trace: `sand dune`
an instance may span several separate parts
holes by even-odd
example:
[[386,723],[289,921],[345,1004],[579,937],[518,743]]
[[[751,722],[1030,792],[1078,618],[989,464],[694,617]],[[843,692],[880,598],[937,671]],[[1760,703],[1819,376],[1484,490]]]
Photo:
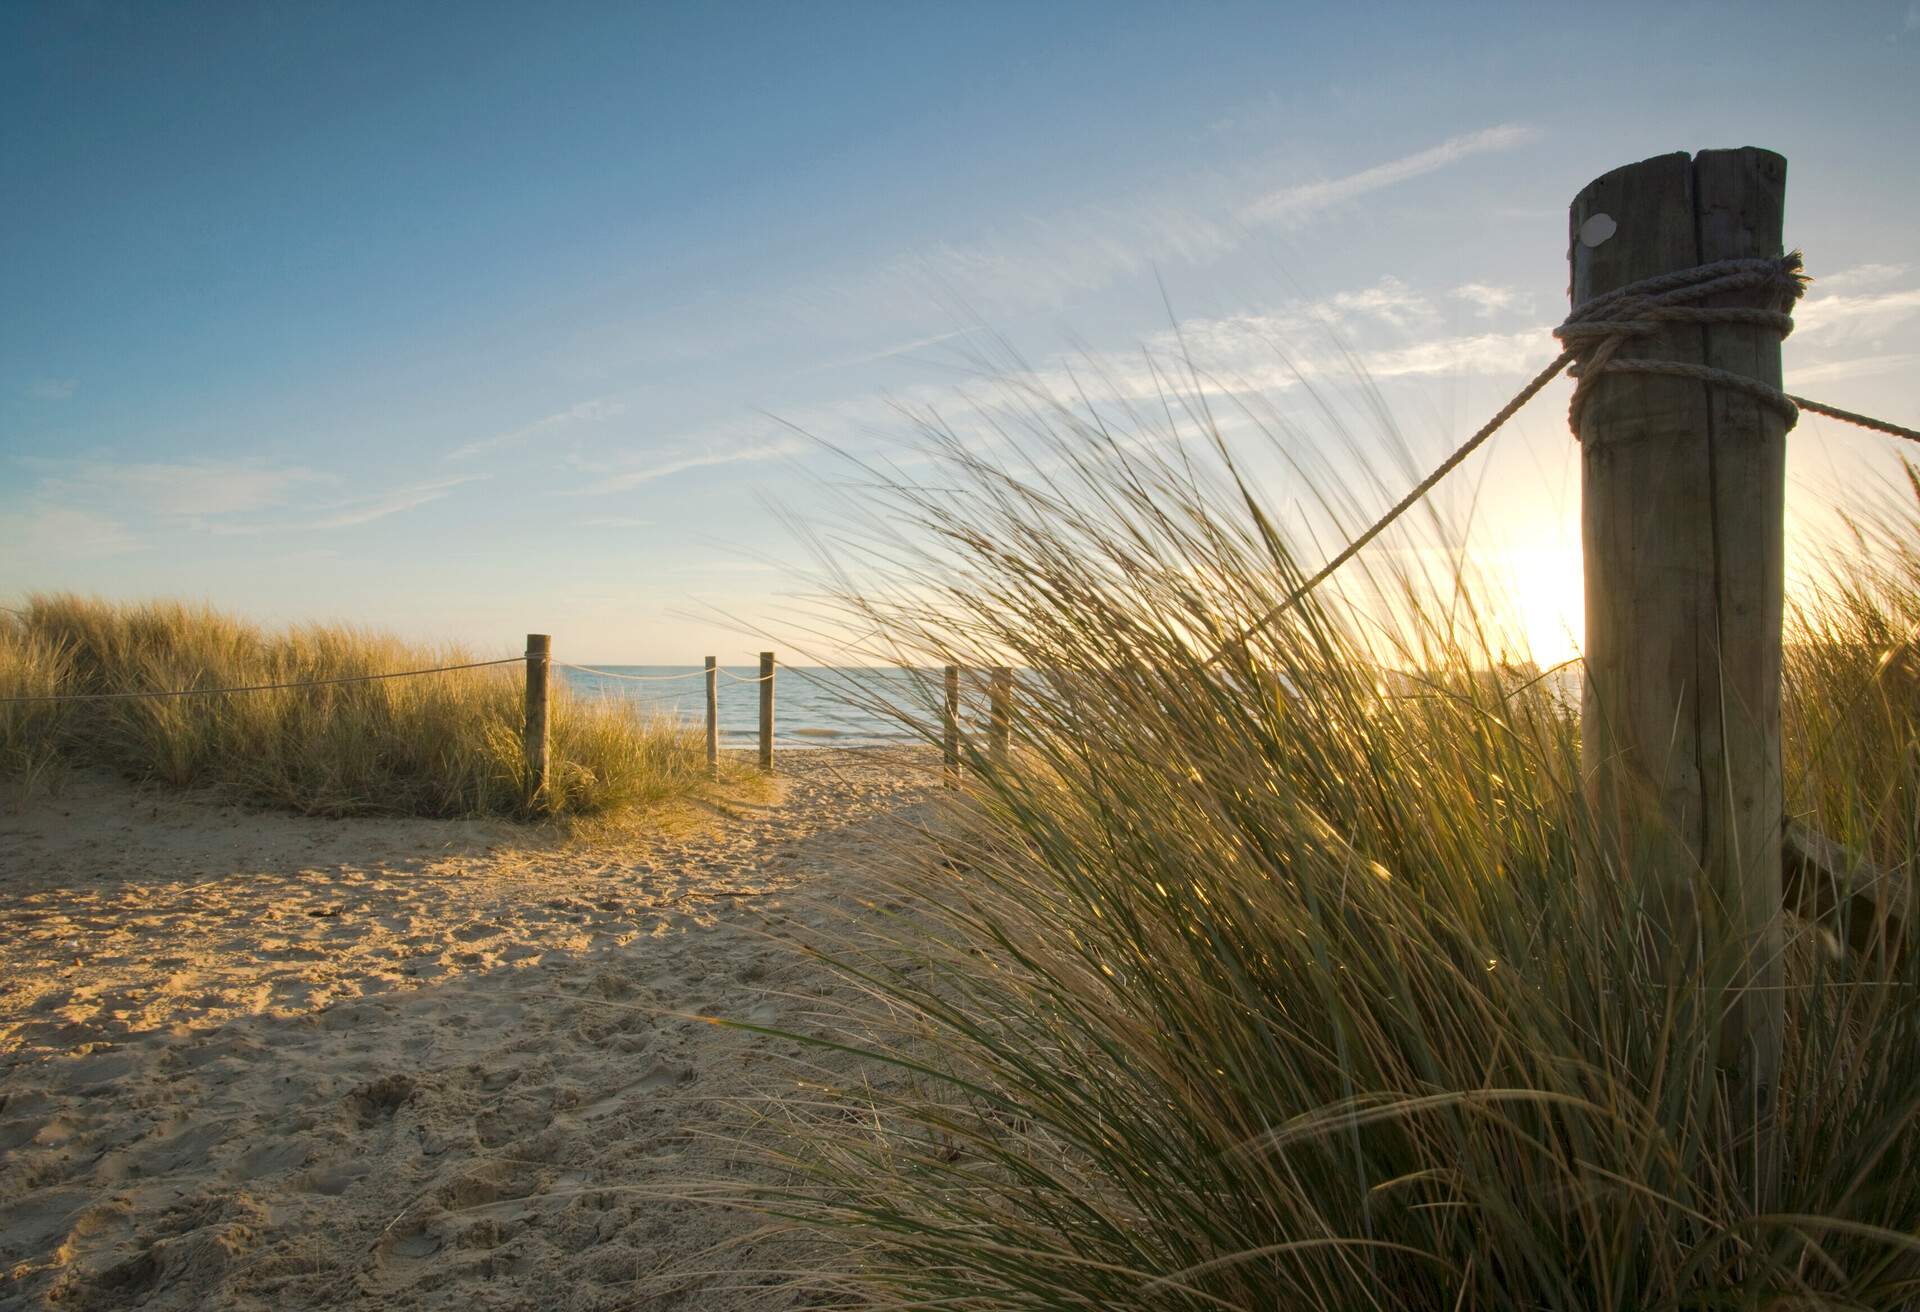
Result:
[[835,985],[819,968],[767,936],[841,914],[834,874],[877,844],[926,797],[924,760],[908,749],[793,754],[778,795],[723,819],[686,817],[654,839],[568,845],[535,841],[503,824],[313,820],[251,812],[90,779],[0,821],[0,1308],[731,1308],[788,1306],[785,1295],[767,1296],[752,1244],[710,1261],[714,1244],[745,1233],[751,1222],[694,1202],[661,1200],[660,1189],[737,1170],[718,1141],[687,1131],[727,1120],[731,1100],[771,1076],[798,1045],[702,1023],[699,1013],[796,1026]]

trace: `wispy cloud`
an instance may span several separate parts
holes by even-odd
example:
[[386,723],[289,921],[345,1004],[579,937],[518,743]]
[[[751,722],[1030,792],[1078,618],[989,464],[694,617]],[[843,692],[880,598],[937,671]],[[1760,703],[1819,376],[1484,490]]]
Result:
[[1830,382],[1842,379],[1871,376],[1900,371],[1911,371],[1920,360],[1920,356],[1912,353],[1893,353],[1877,355],[1852,357],[1800,367],[1791,367],[1787,373],[1787,384],[1790,389],[1800,389],[1810,384]]
[[98,499],[131,504],[152,515],[187,518],[252,512],[283,505],[294,488],[328,480],[306,467],[269,467],[250,462],[201,462],[183,463],[76,461],[23,457],[21,463],[43,475],[42,493],[54,500]]
[[1281,187],[1243,206],[1238,215],[1245,223],[1294,225],[1373,192],[1436,171],[1473,156],[1511,149],[1538,140],[1538,130],[1522,125],[1508,124],[1450,138],[1433,147],[1341,177]]
[[[1288,301],[1258,312],[1218,317],[1194,316],[1147,338],[1135,351],[1080,351],[995,371],[990,365],[971,381],[907,388],[883,397],[864,393],[835,403],[779,412],[792,430],[853,448],[878,433],[909,439],[914,416],[936,415],[971,445],[992,446],[998,442],[990,416],[1016,394],[1051,396],[1070,402],[1085,389],[1098,405],[1108,401],[1157,403],[1167,388],[1195,386],[1210,397],[1282,396],[1304,382],[1329,379],[1336,387],[1362,377],[1374,383],[1440,378],[1510,379],[1532,373],[1556,352],[1547,323],[1524,325],[1512,331],[1446,332],[1443,307],[1452,290],[1435,297],[1392,277],[1311,300]],[[662,476],[686,464],[774,455],[739,438],[730,455],[658,462],[637,475],[642,478]],[[797,439],[779,455],[810,450],[806,440]],[[1191,358],[1200,375],[1190,377],[1183,362]]]
[[[650,457],[638,464],[616,465],[602,472],[594,482],[575,490],[576,495],[603,495],[625,491],[688,471],[717,466],[781,459],[802,454],[811,449],[808,443],[795,436],[756,437],[726,445],[711,445],[670,455]],[[770,428],[774,421],[766,421]]]
[[[1356,368],[1375,379],[1444,374],[1503,376],[1525,370],[1550,357],[1554,347],[1545,325],[1509,332],[1462,334],[1439,331],[1444,317],[1431,297],[1389,276],[1368,287],[1341,291],[1315,300],[1290,302],[1262,312],[1219,318],[1193,317],[1147,340],[1148,355],[1176,356],[1190,351],[1198,364],[1221,379],[1247,380],[1254,387],[1283,389],[1304,378],[1351,375]],[[1514,300],[1503,290],[1475,285],[1474,295],[1455,288],[1449,295],[1504,307]]]
[[1516,307],[1520,299],[1520,293],[1512,287],[1495,286],[1477,282],[1469,282],[1453,289],[1451,295],[1470,304],[1481,317],[1491,317],[1507,309]]
[[511,431],[465,444],[447,453],[446,459],[454,461],[465,460],[481,454],[516,446],[544,437],[551,437],[569,428],[584,424],[598,423],[625,414],[627,406],[622,402],[609,400],[588,400]]
[[1814,289],[1820,293],[1841,289],[1883,285],[1897,280],[1906,275],[1912,266],[1905,263],[1869,263],[1817,275],[1813,281]]
[[[1106,356],[1095,361],[1103,386],[1131,400],[1157,397],[1169,376],[1185,378],[1184,371],[1165,364],[1189,350],[1201,372],[1201,389],[1214,394],[1278,394],[1315,379],[1383,381],[1442,376],[1503,378],[1530,373],[1553,355],[1553,344],[1546,325],[1517,332],[1421,336],[1398,344],[1361,347],[1323,336],[1317,340],[1289,335],[1289,316],[1277,316],[1280,327],[1274,327],[1265,316],[1244,316],[1229,320],[1191,320],[1151,340],[1145,358]],[[1067,395],[1073,382],[1063,366],[1036,371],[1030,380],[1048,390]],[[1162,362],[1157,372],[1147,361],[1156,359]]]
[[799,371],[802,375],[827,372],[900,357],[966,335],[967,329],[957,329],[915,339],[866,353],[834,359]]
[[207,526],[212,533],[221,536],[251,536],[269,533],[334,531],[362,526],[381,519],[411,511],[449,496],[456,487],[488,479],[487,475],[470,475],[434,480],[320,506],[300,515],[242,524],[227,522]]
[[359,526],[394,515],[413,510],[446,497],[457,487],[477,481],[484,481],[485,475],[443,479],[394,490],[372,497],[346,503],[302,526],[314,530],[334,530]]
[[1817,296],[1803,301],[1794,311],[1797,337],[1816,334],[1835,340],[1853,340],[1874,335],[1920,313],[1920,288],[1867,294]]
[[124,554],[141,546],[136,536],[116,518],[97,512],[56,505],[41,505],[22,512],[0,513],[0,542],[11,559],[43,558],[59,560],[96,558]]
[[1073,294],[1099,290],[1124,276],[1143,273],[1160,262],[1208,263],[1234,252],[1262,227],[1293,229],[1369,195],[1479,155],[1513,149],[1539,139],[1541,133],[1526,125],[1507,124],[1447,139],[1434,146],[1342,176],[1252,188],[1217,178],[1189,179],[1167,193],[1114,204],[1082,207],[1049,217],[1028,217],[970,241],[939,243],[892,258],[876,269],[828,284],[811,285],[795,295],[796,309],[886,304],[908,294],[915,304],[923,303],[926,285],[981,308],[1062,304]]
[[[1518,300],[1497,288],[1478,288],[1478,297],[1452,289],[1429,293],[1391,276],[1316,298],[1285,301],[1258,312],[1219,317],[1190,317],[1142,342],[1140,350],[1059,354],[1027,367],[1008,361],[1004,370],[983,359],[980,372],[947,384],[923,384],[880,394],[869,391],[810,405],[775,408],[775,418],[721,424],[685,434],[625,459],[571,460],[591,480],[568,494],[588,497],[624,492],[694,470],[795,457],[813,452],[815,438],[858,449],[877,436],[910,437],[914,416],[935,413],[972,435],[981,409],[992,410],[1005,395],[1002,384],[1070,399],[1090,377],[1096,398],[1151,400],[1185,370],[1174,363],[1189,354],[1202,371],[1199,386],[1212,395],[1280,394],[1314,379],[1351,380],[1358,373],[1376,382],[1437,377],[1513,378],[1533,371],[1555,352],[1547,324],[1520,324],[1513,331],[1447,332],[1449,301],[1458,298],[1511,310]],[[990,445],[991,434],[981,426],[977,438]]]
[[253,462],[127,463],[21,457],[18,463],[41,476],[32,493],[43,536],[49,525],[71,529],[77,539],[117,545],[124,540],[107,533],[102,525],[128,519],[164,530],[184,530],[219,536],[247,536],[287,532],[321,532],[356,527],[440,500],[462,485],[485,479],[485,474],[442,478],[357,496],[314,502],[314,491],[339,484],[339,478],[306,468],[265,466]]

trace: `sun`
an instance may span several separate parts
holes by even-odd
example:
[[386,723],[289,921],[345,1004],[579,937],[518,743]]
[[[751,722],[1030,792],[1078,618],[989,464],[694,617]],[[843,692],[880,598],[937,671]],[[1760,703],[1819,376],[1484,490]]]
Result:
[[1502,577],[1495,581],[1506,593],[1509,636],[1522,648],[1521,654],[1543,668],[1570,660],[1580,654],[1584,633],[1583,567],[1577,548],[1552,539],[1529,546],[1511,548],[1504,552]]

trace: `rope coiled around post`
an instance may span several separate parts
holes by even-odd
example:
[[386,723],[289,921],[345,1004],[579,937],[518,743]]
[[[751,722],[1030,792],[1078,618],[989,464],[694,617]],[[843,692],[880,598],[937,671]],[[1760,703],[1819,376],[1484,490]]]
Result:
[[[1663,323],[1742,324],[1774,330],[1784,339],[1794,329],[1790,308],[1805,292],[1802,253],[1795,251],[1781,257],[1717,261],[1644,279],[1595,297],[1575,308],[1554,332],[1564,349],[1523,387],[1516,396],[1384,514],[1283,599],[1214,650],[1201,664],[1209,668],[1302,600],[1422,498],[1554,378],[1567,369],[1578,379],[1569,408],[1569,424],[1578,439],[1582,413],[1597,379],[1609,373],[1633,372],[1686,378],[1742,392],[1779,413],[1790,430],[1804,410],[1919,443],[1920,431],[1808,400],[1753,378],[1709,366],[1671,361],[1617,358],[1626,341],[1658,330]],[[1774,306],[1698,306],[1690,303],[1723,293],[1772,288]]]
[[[1621,358],[1617,353],[1631,339],[1653,333],[1668,323],[1737,324],[1772,330],[1783,339],[1794,330],[1790,308],[1804,293],[1806,283],[1799,251],[1774,259],[1727,259],[1644,279],[1593,298],[1578,306],[1553,333],[1573,358],[1569,373],[1578,380],[1569,407],[1569,424],[1578,439],[1584,410],[1597,380],[1607,374],[1636,373],[1684,378],[1739,392],[1776,411],[1790,430],[1798,420],[1799,406],[1791,395],[1758,379],[1710,366],[1676,361]],[[1689,302],[1738,291],[1770,292],[1771,306],[1698,306]]]

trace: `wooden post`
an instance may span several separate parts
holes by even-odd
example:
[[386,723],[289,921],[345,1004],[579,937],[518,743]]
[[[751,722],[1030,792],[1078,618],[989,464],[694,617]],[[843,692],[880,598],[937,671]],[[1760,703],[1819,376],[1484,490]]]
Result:
[[959,668],[955,665],[949,664],[944,667],[943,729],[943,767],[946,786],[957,788],[959,772]]
[[1008,749],[1010,734],[1012,684],[1011,669],[1005,666],[995,666],[991,672],[989,694],[989,747],[991,759],[996,763],[1004,762]]
[[[1663,893],[1665,968],[1697,967],[1701,950],[1733,969],[1718,1051],[1733,1115],[1745,1127],[1767,1120],[1775,1108],[1782,1028],[1780,685],[1783,596],[1784,422],[1780,415],[1741,392],[1667,375],[1603,374],[1586,402],[1582,425],[1582,501],[1586,612],[1582,768],[1600,814],[1629,862],[1649,863]],[[1781,256],[1786,161],[1771,152],[1749,148],[1663,156],[1620,168],[1590,183],[1571,204],[1572,299],[1575,305],[1633,281],[1722,259]],[[1779,335],[1754,325],[1671,323],[1625,342],[1618,356],[1709,365],[1781,386]],[[1778,307],[1769,291],[1705,302]]]
[[760,653],[759,700],[759,766],[764,771],[771,771],[773,767],[774,707],[774,688],[775,654],[769,651]]
[[551,637],[544,634],[529,634],[527,638],[523,741],[529,776],[530,795],[536,802],[546,796],[549,782],[549,721]]
[[718,673],[716,656],[706,656],[705,662],[706,734],[706,755],[709,774],[717,773],[718,745],[717,700]]

